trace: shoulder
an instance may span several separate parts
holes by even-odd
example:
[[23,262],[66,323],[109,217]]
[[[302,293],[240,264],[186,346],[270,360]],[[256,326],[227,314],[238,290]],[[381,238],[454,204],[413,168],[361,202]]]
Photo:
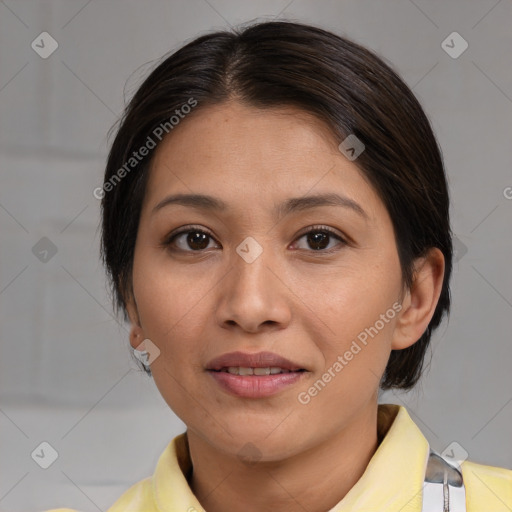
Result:
[[152,477],[148,477],[132,485],[106,512],[125,512],[129,510],[143,510],[149,512],[159,512],[154,502],[152,490]]
[[[146,512],[159,512],[154,503],[152,492],[152,477],[147,477],[128,488],[106,512],[122,512],[143,510]],[[46,512],[80,512],[76,510],[68,508],[59,508],[43,511]]]
[[466,500],[468,508],[468,512],[478,512],[485,510],[488,512],[503,512],[512,510],[512,470],[504,468],[489,466],[468,461],[464,461],[461,466],[466,493]]

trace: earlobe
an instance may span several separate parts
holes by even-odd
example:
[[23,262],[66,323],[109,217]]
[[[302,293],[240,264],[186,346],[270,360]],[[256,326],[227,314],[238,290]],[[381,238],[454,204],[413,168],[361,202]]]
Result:
[[140,346],[140,345],[145,338],[143,330],[140,324],[140,320],[135,302],[133,298],[126,302],[126,308],[129,319],[131,324],[130,331],[130,345],[135,349]]
[[133,323],[130,329],[130,344],[133,349],[141,349],[139,348],[144,339],[145,339],[144,334],[142,329],[139,325],[135,325]]
[[417,259],[415,263],[415,270],[411,287],[406,292],[402,303],[403,307],[398,317],[392,341],[392,350],[402,350],[414,344],[425,332],[434,313],[441,293],[444,276],[444,256],[438,248],[431,248],[426,256]]

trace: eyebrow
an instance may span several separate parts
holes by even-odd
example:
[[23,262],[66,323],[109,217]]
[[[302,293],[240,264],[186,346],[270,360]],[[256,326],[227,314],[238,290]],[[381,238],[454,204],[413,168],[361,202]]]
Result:
[[[293,212],[305,210],[323,206],[339,206],[350,209],[357,213],[364,218],[368,220],[368,215],[360,205],[355,201],[347,197],[334,193],[327,193],[288,199],[282,203],[275,206],[275,215],[280,218]],[[225,211],[229,209],[229,204],[220,199],[212,196],[199,194],[177,194],[166,197],[153,208],[152,213],[155,213],[167,206],[175,204],[200,209],[221,212]]]

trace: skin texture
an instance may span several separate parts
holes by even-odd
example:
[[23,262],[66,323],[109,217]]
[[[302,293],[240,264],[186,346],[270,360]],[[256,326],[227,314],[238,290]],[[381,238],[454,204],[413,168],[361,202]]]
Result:
[[[391,350],[407,348],[420,338],[432,317],[441,289],[444,270],[443,254],[435,248],[417,262],[415,283],[410,290],[404,290],[392,223],[382,202],[357,167],[338,150],[335,138],[321,121],[293,107],[262,110],[232,100],[221,105],[204,107],[182,121],[155,151],[142,209],[133,265],[133,296],[129,298],[128,310],[132,326],[130,340],[134,349],[147,337],[161,352],[150,366],[156,384],[165,401],[187,426],[194,471],[189,485],[208,512],[230,511],[233,503],[247,511],[276,510],[326,511],[340,501],[361,476],[377,447],[377,389]],[[307,369],[299,382],[270,397],[257,399],[235,397],[222,390],[205,368],[213,357],[236,350],[247,352],[272,351]],[[397,301],[403,307],[308,404],[300,404],[296,395],[309,389],[365,329],[373,325]],[[294,212],[277,219],[273,206],[292,197],[334,192],[354,200],[366,211],[366,218],[347,207],[325,206]],[[154,212],[153,208],[170,194],[204,193],[217,197],[230,204],[226,212],[202,210],[171,204]],[[347,243],[330,236],[319,251],[303,233],[316,225],[332,227]],[[171,232],[192,225],[212,234],[203,244],[188,245],[186,233],[165,246]],[[248,264],[235,250],[248,235],[254,238],[264,250],[254,262]],[[258,461],[250,464],[241,459],[248,442],[256,447]]]

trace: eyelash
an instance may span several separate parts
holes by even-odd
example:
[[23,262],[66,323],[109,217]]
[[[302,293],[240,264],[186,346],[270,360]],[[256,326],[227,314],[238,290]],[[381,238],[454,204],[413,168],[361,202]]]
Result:
[[[205,249],[201,250],[186,250],[173,248],[171,247],[176,238],[181,235],[191,233],[200,233],[206,235],[218,243],[211,233],[201,228],[193,226],[187,226],[186,228],[167,236],[162,245],[170,250],[177,251],[184,253],[195,253],[200,254],[206,251]],[[347,241],[334,230],[327,226],[313,226],[299,235],[296,240],[297,240],[311,233],[325,233],[335,238],[341,242],[339,245],[343,246],[347,245]],[[337,246],[330,249],[308,250],[306,249],[307,252],[311,252],[317,254],[321,253],[326,254],[330,254],[341,249]]]

